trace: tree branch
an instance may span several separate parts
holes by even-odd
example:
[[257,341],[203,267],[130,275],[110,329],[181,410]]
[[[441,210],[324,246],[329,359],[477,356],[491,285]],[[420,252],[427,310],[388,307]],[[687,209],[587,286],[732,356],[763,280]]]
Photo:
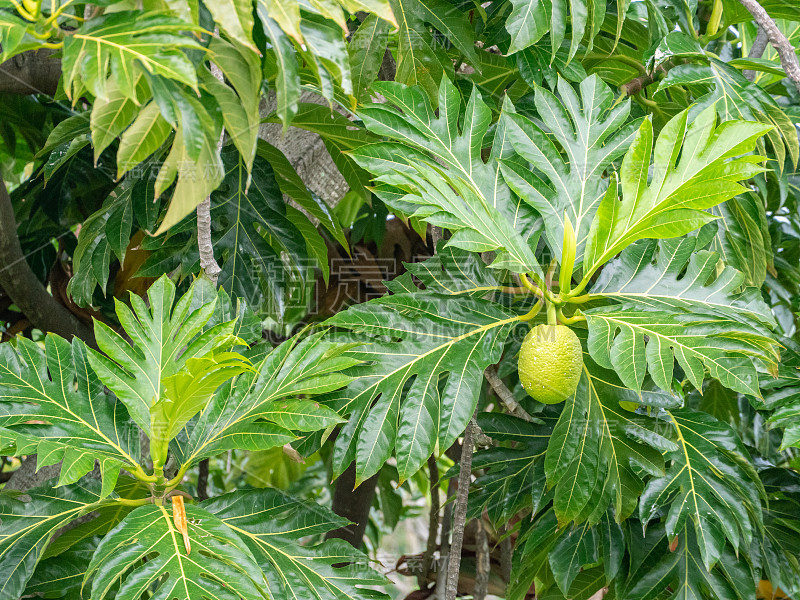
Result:
[[421,589],[427,589],[427,580],[431,565],[433,556],[437,543],[437,537],[439,525],[440,498],[439,495],[439,472],[436,457],[432,455],[428,458],[431,504],[429,516],[429,523],[427,544],[424,552],[421,571],[418,575],[418,584]]
[[512,557],[513,551],[511,542],[511,538],[507,534],[508,528],[504,525],[500,527],[499,532],[501,538],[500,545],[500,564],[503,581],[507,584],[510,582],[512,567]]
[[668,61],[657,67],[652,73],[647,73],[635,78],[620,86],[620,91],[629,96],[634,95],[661,78],[661,76],[666,74],[668,70],[674,66],[671,62]]
[[37,470],[37,455],[28,455],[22,462],[20,466],[12,474],[4,489],[7,491],[11,490],[24,491],[37,487],[46,481],[59,475],[61,467],[61,462],[41,468]]
[[51,57],[57,52],[50,49],[38,49],[24,52],[0,64],[0,93],[19,94],[43,94],[51,96],[56,93],[62,72],[61,67],[61,61]]
[[[201,269],[216,288],[221,269],[215,258],[212,240],[210,205],[210,195],[196,207],[197,220],[198,244]],[[214,62],[210,62],[210,71],[220,82],[224,82],[224,76],[221,70]],[[217,154],[221,152],[225,133],[223,127],[217,145]],[[215,37],[219,31],[215,29]]]
[[208,458],[201,460],[198,466],[197,493],[197,500],[202,502],[208,498],[208,483],[210,467]]
[[[769,41],[766,31],[761,27],[759,25],[757,36],[754,41],[747,58],[761,58],[766,48]],[[743,74],[750,82],[754,81],[757,72],[753,70],[744,70]]]
[[67,339],[76,336],[92,346],[96,345],[93,330],[83,323],[65,307],[56,301],[34,274],[23,255],[17,232],[16,220],[10,198],[3,179],[0,177],[0,266],[0,285],[33,326],[45,332],[53,332]]
[[453,533],[447,566],[447,575],[445,593],[445,600],[455,600],[457,592],[460,571],[461,555],[466,518],[469,488],[471,482],[472,460],[474,445],[474,437],[477,426],[474,415],[465,431],[460,463],[457,492],[453,520]]
[[483,520],[480,518],[476,519],[477,526],[476,533],[476,573],[475,584],[473,594],[473,600],[485,600],[488,593],[491,565],[488,537]]
[[793,47],[789,41],[780,30],[774,21],[768,14],[764,8],[755,0],[739,0],[742,5],[748,10],[759,27],[765,31],[770,42],[777,52],[784,70],[787,76],[795,85],[800,92],[800,63]]
[[[212,239],[210,193],[196,208],[198,243],[200,266],[206,276],[216,288],[221,269],[215,258]],[[200,461],[198,468],[197,496],[201,501],[208,498],[207,489],[209,470],[209,457]],[[209,62],[211,72],[220,82],[224,82],[224,76],[221,70],[214,62]],[[222,149],[225,132],[223,126],[217,146],[218,155]],[[218,36],[218,29],[215,28],[214,36]]]
[[529,422],[533,419],[522,407],[516,400],[511,392],[498,376],[496,367],[492,365],[485,370],[484,375],[495,393],[512,415]]
[[355,487],[356,472],[355,463],[352,463],[336,481],[332,505],[332,509],[334,513],[347,519],[351,524],[329,532],[325,535],[325,539],[338,538],[346,541],[356,548],[360,548],[369,518],[369,514],[375,494],[379,473]]
[[440,539],[439,554],[440,558],[434,597],[438,600],[444,600],[447,575],[446,565],[448,564],[450,548],[450,533],[452,529],[453,505],[449,500],[456,491],[456,480],[452,477],[448,482],[447,495],[442,522]]

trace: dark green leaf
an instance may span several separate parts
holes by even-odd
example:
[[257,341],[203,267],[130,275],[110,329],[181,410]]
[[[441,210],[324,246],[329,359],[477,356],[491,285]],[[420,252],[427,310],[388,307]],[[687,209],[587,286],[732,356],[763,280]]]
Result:
[[88,478],[81,483],[52,489],[50,487],[27,491],[30,500],[23,502],[6,493],[0,494],[0,600],[18,600],[22,594],[50,540],[59,529],[95,509],[116,502],[110,499],[102,500],[99,494],[99,482]]
[[213,514],[239,535],[255,557],[264,574],[271,597],[275,600],[292,600],[305,597],[311,600],[381,600],[389,598],[383,593],[364,586],[383,586],[387,580],[368,566],[366,557],[343,540],[333,539],[317,545],[303,545],[299,542],[304,537],[323,533],[344,525],[348,522],[313,501],[296,500],[275,489],[265,489],[235,492],[204,502],[202,508]]
[[761,505],[764,490],[747,451],[731,429],[705,413],[681,409],[667,413],[677,437],[678,448],[667,455],[672,463],[665,476],[650,481],[641,496],[639,508],[640,517],[645,525],[662,510],[666,510],[666,533],[670,540],[677,536],[684,537],[690,528],[694,534],[702,561],[698,566],[709,569],[720,560],[722,564],[727,564],[725,556],[726,541],[735,549],[748,548],[754,536],[761,535],[763,524]]
[[518,316],[497,304],[468,296],[454,301],[453,297],[424,292],[397,294],[352,307],[327,320],[329,325],[352,331],[342,339],[361,341],[365,344],[347,353],[358,359],[373,362],[352,370],[354,380],[334,399],[339,413],[350,414],[350,420],[337,437],[334,459],[334,472],[338,475],[355,459],[358,482],[364,481],[377,472],[396,448],[399,477],[404,481],[415,473],[437,447],[441,453],[450,446],[463,431],[474,411],[485,368],[499,360],[503,342]]
[[86,345],[76,338],[72,344],[51,333],[45,340],[44,350],[30,340],[19,338],[15,347],[10,344],[0,344],[0,439],[15,441],[17,455],[38,454],[38,467],[64,460],[58,485],[73,483],[94,468],[95,460],[99,460],[103,481],[102,495],[107,496],[113,489],[121,467],[142,471],[138,461],[138,430],[132,426],[123,407],[103,392],[102,384],[89,366]]
[[86,573],[86,581],[91,580],[91,598],[104,600],[118,583],[120,585],[114,596],[117,600],[139,600],[146,592],[155,590],[155,596],[175,600],[199,600],[212,597],[228,600],[243,598],[269,598],[266,582],[252,553],[234,530],[207,511],[191,505],[186,506],[190,549],[186,548],[181,533],[175,526],[172,511],[163,506],[144,505],[131,512],[98,546]]

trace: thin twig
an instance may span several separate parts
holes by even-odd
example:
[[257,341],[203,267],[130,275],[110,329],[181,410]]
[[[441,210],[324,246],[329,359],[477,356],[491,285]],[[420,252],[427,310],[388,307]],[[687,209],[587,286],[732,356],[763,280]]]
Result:
[[[748,57],[756,59],[761,58],[768,44],[769,40],[767,33],[763,28],[759,26],[757,36],[753,42]],[[756,71],[752,70],[744,70],[743,74],[750,82],[755,81]]]
[[465,430],[460,463],[460,470],[458,480],[458,487],[454,509],[453,524],[453,532],[448,561],[446,585],[445,600],[455,600],[457,592],[460,571],[461,555],[466,518],[468,495],[471,479],[472,460],[474,445],[474,434],[477,426],[474,415]]
[[800,63],[792,45],[763,7],[755,0],[739,0],[742,5],[749,11],[753,18],[760,28],[764,29],[770,42],[778,54],[784,70],[788,78],[793,82],[800,92]]
[[496,367],[492,365],[485,370],[484,375],[490,385],[495,393],[509,411],[513,415],[526,421],[531,422],[532,418],[515,399],[511,392],[499,377],[497,371]]
[[435,455],[428,458],[431,504],[429,516],[429,523],[427,544],[423,557],[421,572],[418,576],[418,584],[421,589],[426,589],[428,584],[428,577],[434,552],[437,544],[437,537],[439,525],[440,500],[439,493],[439,472]]
[[635,78],[620,86],[620,90],[628,96],[632,96],[642,91],[646,87],[660,79],[668,70],[674,66],[673,62],[667,61],[660,65],[651,73],[646,73]]

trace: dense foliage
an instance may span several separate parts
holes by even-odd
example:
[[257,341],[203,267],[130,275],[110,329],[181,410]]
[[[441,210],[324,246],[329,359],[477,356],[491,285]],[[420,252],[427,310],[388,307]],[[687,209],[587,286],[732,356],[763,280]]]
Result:
[[[800,595],[800,353],[799,66],[791,48],[800,46],[800,4],[784,0],[735,0],[494,0],[487,2],[448,0],[104,0],[0,1],[0,45],[5,65],[58,66],[56,93],[34,75],[25,94],[5,89],[0,68],[0,216],[0,277],[0,448],[6,470],[28,461],[56,477],[0,491],[0,600],[31,596],[129,600],[389,598],[389,582],[361,547],[361,537],[339,539],[359,501],[373,551],[423,497],[432,506],[429,539],[416,543],[417,567],[398,570],[417,576],[415,598],[495,595],[506,598],[728,599]],[[519,350],[532,326],[569,326],[568,366],[557,351]],[[468,521],[457,587],[447,588],[437,557],[460,545]],[[535,379],[551,392],[534,401],[519,381],[536,359]],[[54,334],[32,307],[53,301],[62,335]],[[547,384],[568,368],[579,369],[573,381]]]

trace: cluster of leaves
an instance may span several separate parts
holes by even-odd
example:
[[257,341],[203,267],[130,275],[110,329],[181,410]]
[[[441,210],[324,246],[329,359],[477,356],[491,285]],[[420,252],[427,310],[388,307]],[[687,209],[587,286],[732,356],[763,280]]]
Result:
[[[131,598],[380,598],[383,581],[347,543],[318,538],[347,523],[319,504],[272,489],[235,490],[196,504],[173,502],[200,461],[233,452],[278,452],[286,445],[322,457],[325,485],[354,465],[357,486],[379,475],[378,507],[399,517],[388,481],[414,482],[429,458],[454,447],[473,416],[493,445],[475,453],[469,516],[510,527],[515,549],[505,598],[588,598],[603,588],[618,598],[754,598],[761,579],[790,595],[800,593],[800,520],[797,472],[800,349],[795,342],[800,293],[800,188],[797,181],[799,100],[774,50],[749,57],[758,30],[738,1],[502,0],[471,4],[452,0],[158,1],[139,6],[125,0],[84,5],[15,0],[0,7],[2,59],[33,49],[57,47],[62,52],[61,105],[28,98],[1,111],[32,115],[0,123],[4,159],[21,183],[12,192],[21,243],[38,275],[55,289],[49,270],[56,257],[72,270],[67,292],[77,305],[95,309],[97,349],[52,335],[0,345],[0,444],[10,456],[37,455],[38,467],[62,463],[58,479],[23,496],[0,492],[0,600],[26,595]],[[429,259],[406,264],[404,274],[385,283],[387,295],[341,310],[320,329],[272,346],[262,340],[262,327],[302,320],[318,273],[328,283],[330,247],[349,253],[352,214],[386,222],[386,208],[424,236],[428,226],[445,233]],[[576,391],[564,404],[546,407],[527,398],[515,375],[516,354],[527,326],[547,322],[570,326],[583,346],[583,372]],[[262,125],[318,134],[350,191],[336,208],[317,196],[281,150],[258,137]],[[200,276],[197,226],[191,211],[210,196],[213,250],[221,266],[220,292]],[[530,419],[508,415],[489,393],[483,372],[493,364]],[[764,0],[764,8],[794,45],[800,40],[800,9],[787,2]],[[300,101],[303,92],[316,93],[324,104]]]
[[[164,597],[195,598],[213,591],[219,597],[290,598],[301,592],[320,599],[356,594],[359,585],[383,583],[383,579],[367,567],[363,556],[343,541],[330,541],[311,547],[299,546],[299,540],[340,527],[348,522],[314,503],[294,499],[276,490],[237,491],[186,509],[187,529],[181,532],[175,506],[165,506],[164,495],[180,488],[184,472],[203,458],[234,448],[261,450],[282,446],[305,434],[339,423],[338,414],[314,404],[308,397],[338,389],[351,379],[340,372],[353,366],[356,359],[342,355],[349,346],[325,340],[318,334],[265,351],[241,352],[241,348],[261,335],[253,314],[243,307],[235,311],[226,292],[216,292],[208,281],[200,278],[176,303],[174,283],[163,276],[148,289],[148,306],[137,295],[131,295],[132,309],[120,302],[117,309],[127,340],[103,323],[95,328],[100,351],[88,349],[83,342],[48,335],[43,348],[23,338],[15,344],[3,344],[0,371],[2,444],[20,455],[36,453],[39,467],[62,461],[59,479],[19,497],[3,494],[0,533],[0,563],[4,577],[0,597],[10,599],[32,592],[90,590],[92,598],[115,597],[139,598],[154,583]],[[106,533],[101,543],[87,552],[87,543]],[[70,523],[74,526],[51,543],[54,534]],[[147,439],[150,453],[141,453],[139,439]],[[170,444],[175,462],[166,465]]]
[[[775,372],[780,357],[774,316],[756,287],[747,287],[744,275],[723,263],[710,246],[715,239],[713,208],[748,190],[739,183],[763,174],[762,157],[750,154],[768,128],[752,121],[719,121],[712,106],[690,118],[688,109],[669,119],[655,140],[651,119],[629,120],[627,102],[614,104],[612,92],[594,74],[580,83],[580,95],[562,79],[554,91],[536,90],[532,110],[504,102],[488,159],[482,152],[491,112],[475,93],[464,103],[454,85],[442,80],[437,117],[424,93],[397,83],[376,87],[387,102],[362,109],[365,126],[388,141],[359,148],[353,157],[377,179],[376,193],[396,211],[451,230],[452,235],[431,264],[411,268],[425,289],[417,289],[410,278],[390,284],[391,296],[347,309],[327,322],[371,342],[350,352],[372,362],[353,368],[358,377],[334,403],[354,413],[337,442],[335,458],[345,465],[354,459],[359,477],[368,478],[394,447],[402,480],[421,465],[428,452],[447,449],[452,422],[464,428],[478,400],[468,387],[479,383],[484,367],[497,361],[510,323],[529,318],[502,300],[509,270],[533,278],[545,303],[559,307],[561,321],[585,332],[584,374],[573,397],[533,425],[517,418],[487,415],[483,431],[506,446],[478,453],[475,466],[487,470],[475,483],[474,515],[485,509],[498,524],[530,511],[520,530],[508,598],[524,598],[530,587],[558,589],[566,596],[589,594],[611,584],[621,597],[650,598],[669,590],[717,598],[754,596],[753,564],[762,565],[766,559],[755,543],[765,537],[764,514],[768,498],[749,451],[725,423],[685,405],[688,389],[703,390],[709,376],[734,393],[760,398],[759,373]],[[558,288],[550,289],[536,258],[541,253],[554,257],[561,269]],[[619,523],[639,519],[646,538],[625,537]],[[603,568],[590,578],[581,569],[603,562]],[[527,238],[538,216],[543,236]],[[476,252],[491,252],[494,260],[485,267]],[[619,571],[626,554],[630,572]],[[783,585],[795,587],[796,572]]]

